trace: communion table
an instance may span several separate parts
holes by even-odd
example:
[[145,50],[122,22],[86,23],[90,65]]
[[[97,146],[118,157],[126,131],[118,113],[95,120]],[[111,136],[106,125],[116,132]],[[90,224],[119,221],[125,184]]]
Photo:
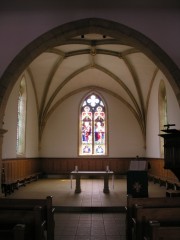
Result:
[[104,180],[104,185],[103,192],[105,193],[109,193],[109,177],[112,176],[113,187],[114,185],[114,172],[112,171],[72,171],[71,174],[71,188],[72,186],[72,180],[74,176],[76,181],[75,193],[80,193],[81,191],[81,177],[84,176],[95,176],[100,177],[98,176],[103,176]]

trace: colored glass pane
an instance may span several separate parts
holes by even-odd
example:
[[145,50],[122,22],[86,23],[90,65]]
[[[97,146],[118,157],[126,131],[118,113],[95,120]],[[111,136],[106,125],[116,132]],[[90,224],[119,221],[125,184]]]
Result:
[[90,94],[83,102],[81,108],[81,114],[80,129],[81,135],[80,133],[81,138],[80,145],[80,155],[105,155],[106,153],[106,117],[104,104],[101,98],[96,94]]

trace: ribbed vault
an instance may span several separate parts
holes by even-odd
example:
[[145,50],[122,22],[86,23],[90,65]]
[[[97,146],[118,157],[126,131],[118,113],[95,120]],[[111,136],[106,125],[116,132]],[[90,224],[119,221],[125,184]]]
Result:
[[[136,119],[142,132],[144,140],[146,136],[146,121],[149,98],[152,86],[158,72],[162,71],[169,80],[178,99],[179,93],[179,88],[177,85],[178,72],[175,66],[165,53],[152,42],[144,36],[139,33],[120,24],[100,19],[86,19],[63,25],[63,26],[52,30],[34,41],[17,56],[7,70],[2,78],[2,83],[6,77],[6,84],[11,83],[7,88],[5,93],[4,102],[15,82],[25,71],[31,79],[36,99],[37,111],[39,119],[39,138],[41,140],[45,126],[49,118],[65,99],[82,91],[95,89],[109,94],[120,100],[132,113]],[[16,73],[12,77],[10,73],[16,68]],[[156,56],[153,51],[155,51],[160,55]],[[168,68],[168,62],[170,67]]]

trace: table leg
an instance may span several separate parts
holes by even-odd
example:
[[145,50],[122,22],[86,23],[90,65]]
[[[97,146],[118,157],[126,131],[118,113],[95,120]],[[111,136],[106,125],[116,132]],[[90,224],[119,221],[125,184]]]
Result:
[[80,179],[80,175],[76,175],[76,186],[75,193],[80,193],[81,191]]
[[112,186],[114,190],[114,175],[112,175]]
[[72,185],[73,175],[70,175],[71,187],[72,190]]
[[109,176],[110,175],[106,174],[104,176],[104,187],[103,192],[105,193],[109,193]]

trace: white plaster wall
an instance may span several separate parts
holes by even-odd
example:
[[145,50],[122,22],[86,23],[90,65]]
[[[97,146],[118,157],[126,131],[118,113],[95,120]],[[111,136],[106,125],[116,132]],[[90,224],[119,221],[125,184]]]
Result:
[[[127,107],[115,98],[105,93],[101,93],[106,102],[108,111],[109,157],[135,157],[136,155],[157,158],[160,156],[159,149],[159,123],[158,100],[158,92],[160,80],[164,80],[166,85],[168,105],[168,119],[169,123],[176,123],[176,128],[180,129],[180,112],[178,103],[171,87],[162,73],[158,73],[153,85],[149,102],[147,117],[147,130],[146,149],[144,149],[144,144],[141,131],[137,121]],[[40,153],[38,151],[38,122],[35,99],[32,86],[27,76],[27,87],[28,95],[27,104],[28,110],[27,114],[26,145],[26,157],[36,157],[40,156],[45,157],[78,157],[78,114],[79,104],[86,93],[79,93],[69,98],[63,102],[51,116],[47,122],[42,139]],[[16,137],[17,115],[17,95],[19,82],[17,82],[9,98],[6,109],[4,119],[4,129],[9,130],[4,136],[2,158],[16,158]]]
[[[16,152],[16,147],[17,125],[17,113],[18,93],[19,85],[20,81],[17,81],[9,97],[5,112],[4,119],[4,129],[8,130],[8,131],[4,136],[3,140],[2,153],[2,158],[6,159],[7,158],[15,158],[17,157]],[[34,94],[31,82],[27,74],[25,74],[26,81],[27,85],[27,110],[28,108],[26,119],[26,151],[24,157],[37,157],[39,153],[38,152],[38,123],[37,112]]]
[[159,72],[156,77],[153,85],[151,93],[150,98],[147,115],[147,128],[146,137],[147,135],[146,142],[146,157],[159,158],[160,156],[160,138],[158,134],[162,133],[159,128],[159,120],[158,99],[158,93],[160,81],[163,80],[165,84],[166,88],[167,100],[167,109],[168,123],[172,125],[172,123],[176,125],[175,128],[180,129],[180,109],[177,100],[171,87],[169,83],[165,77],[161,72]]
[[106,94],[109,112],[109,153],[110,157],[135,157],[138,155],[139,157],[143,157],[145,153],[144,144],[142,133],[139,125],[136,119],[132,113],[125,105],[115,98],[107,95]]
[[166,79],[165,83],[167,92],[167,109],[168,123],[171,124],[175,124],[175,128],[180,130],[180,108],[176,98],[172,89],[168,81]]
[[[78,157],[78,125],[79,127],[78,118],[79,108],[80,102],[84,94],[80,93],[79,94],[72,96],[63,102],[59,107],[56,112],[52,114],[47,123],[44,131],[43,138],[41,143],[41,147],[40,156],[45,157]],[[101,93],[107,104],[108,112],[108,117],[109,125],[108,129],[109,137],[109,157],[134,157],[137,155],[144,156],[144,145],[142,136],[139,125],[136,120],[132,114],[120,101],[109,95],[104,93]]]
[[43,133],[43,137],[41,143],[40,156],[43,157],[77,157],[78,143],[78,113],[79,99],[77,95],[76,95],[69,98],[62,103],[51,116],[48,120],[46,124],[46,126]]

